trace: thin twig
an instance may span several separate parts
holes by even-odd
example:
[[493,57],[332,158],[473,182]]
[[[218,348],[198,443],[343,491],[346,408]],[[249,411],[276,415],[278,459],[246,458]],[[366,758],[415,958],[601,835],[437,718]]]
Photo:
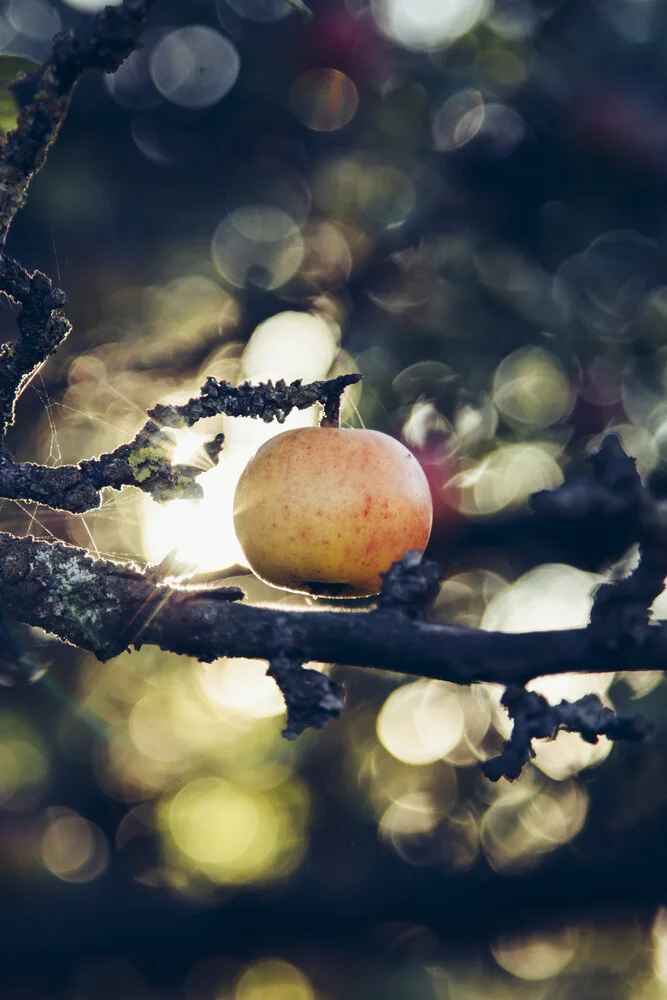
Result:
[[578,733],[585,742],[596,745],[600,735],[610,739],[637,742],[644,741],[651,731],[650,726],[640,717],[618,717],[611,708],[604,706],[596,694],[589,694],[572,703],[565,700],[553,706],[539,693],[526,691],[522,686],[508,685],[501,700],[513,722],[512,734],[499,755],[483,763],[482,770],[491,781],[496,781],[503,777],[513,781],[519,776],[525,764],[535,756],[533,739],[555,739],[559,730]]
[[[149,411],[149,419],[133,440],[95,459],[83,460],[76,466],[47,467],[28,463],[14,463],[6,452],[0,454],[0,498],[38,502],[57,509],[80,513],[100,507],[102,489],[107,486],[118,490],[125,486],[136,486],[159,502],[177,499],[201,499],[203,492],[196,480],[203,470],[192,465],[172,465],[170,460],[176,441],[169,429],[193,426],[198,420],[216,415],[251,416],[282,422],[292,409],[305,409],[318,402],[324,405],[341,394],[347,386],[359,380],[360,375],[346,375],[327,381],[318,381],[304,385],[299,380],[288,385],[283,381],[252,386],[247,383],[237,387],[209,378],[198,396],[179,406],[161,404]],[[204,446],[208,460],[215,464],[223,446],[224,436],[219,434]],[[19,374],[14,375],[10,359],[5,370],[0,370],[0,397],[6,377],[7,400]]]

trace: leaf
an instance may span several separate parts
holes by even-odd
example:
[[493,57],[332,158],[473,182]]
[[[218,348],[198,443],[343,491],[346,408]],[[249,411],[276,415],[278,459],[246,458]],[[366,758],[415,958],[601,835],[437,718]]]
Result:
[[1,54],[0,59],[0,131],[4,135],[16,127],[18,114],[20,106],[13,89],[14,84],[23,76],[41,72],[42,68],[40,63],[28,57],[11,54]]

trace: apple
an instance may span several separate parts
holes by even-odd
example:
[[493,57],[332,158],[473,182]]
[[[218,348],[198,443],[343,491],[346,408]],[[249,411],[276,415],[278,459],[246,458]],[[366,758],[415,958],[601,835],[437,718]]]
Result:
[[266,583],[285,589],[333,597],[367,596],[380,592],[383,574],[410,549],[423,552],[429,539],[433,515],[431,493],[426,476],[412,453],[396,439],[378,431],[322,427],[308,427],[282,432],[260,447],[241,475],[234,498],[234,520],[237,537],[252,571]]

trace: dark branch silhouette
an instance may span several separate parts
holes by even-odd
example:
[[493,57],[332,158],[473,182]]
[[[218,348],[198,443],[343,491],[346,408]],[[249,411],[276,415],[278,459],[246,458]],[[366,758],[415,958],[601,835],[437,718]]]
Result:
[[[198,396],[179,406],[160,404],[149,412],[147,422],[132,441],[94,459],[83,460],[76,466],[47,467],[29,463],[14,463],[7,452],[0,456],[0,496],[7,499],[32,500],[54,508],[79,513],[101,506],[101,489],[135,486],[161,502],[176,499],[202,499],[202,489],[195,481],[202,471],[198,466],[172,465],[169,460],[177,441],[169,430],[193,426],[198,420],[224,413],[231,416],[250,416],[282,422],[293,409],[306,409],[318,402],[325,407],[332,398],[338,399],[346,386],[358,382],[361,376],[353,374],[303,385],[300,381],[252,386],[247,383],[237,387],[209,378]],[[204,446],[209,462],[216,462],[224,443],[224,436],[219,434]]]
[[531,741],[535,739],[554,739],[560,730],[579,733],[586,742],[596,744],[600,735],[611,739],[638,742],[644,740],[650,733],[650,726],[640,717],[625,718],[616,716],[613,710],[603,705],[596,693],[587,695],[573,703],[564,700],[553,706],[541,695],[518,686],[508,685],[501,700],[513,721],[512,733],[499,756],[482,763],[482,771],[492,782],[504,777],[512,781],[519,776],[525,764],[536,755]]

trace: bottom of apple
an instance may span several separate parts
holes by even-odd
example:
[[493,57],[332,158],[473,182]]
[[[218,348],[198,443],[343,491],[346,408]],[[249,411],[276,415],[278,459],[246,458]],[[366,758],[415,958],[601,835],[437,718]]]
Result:
[[252,570],[261,581],[272,587],[295,593],[305,594],[316,597],[341,600],[367,598],[377,596],[380,590],[379,586],[375,587],[369,584],[360,586],[339,582],[315,581],[304,581],[292,578],[288,579],[272,580]]
[[351,585],[342,583],[329,583],[305,581],[296,586],[301,590],[315,596],[319,596],[331,598],[343,598],[366,597],[370,596],[378,591],[361,590]]

